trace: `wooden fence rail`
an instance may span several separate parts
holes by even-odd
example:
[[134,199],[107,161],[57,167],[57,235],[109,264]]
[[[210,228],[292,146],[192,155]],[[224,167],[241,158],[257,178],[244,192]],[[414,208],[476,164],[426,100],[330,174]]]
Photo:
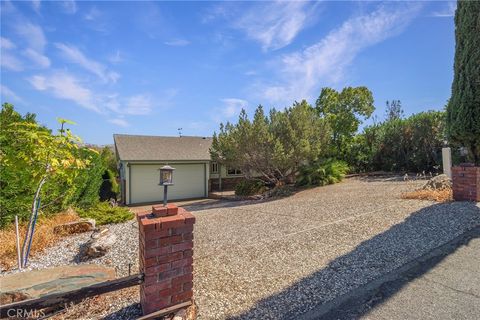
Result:
[[102,294],[142,284],[144,280],[144,274],[137,274],[129,276],[96,284],[89,286],[65,292],[46,295],[38,298],[30,299],[12,303],[0,307],[0,318],[4,318],[8,317],[8,313],[13,314],[17,314],[8,310],[40,310],[46,308],[83,300],[85,298]]

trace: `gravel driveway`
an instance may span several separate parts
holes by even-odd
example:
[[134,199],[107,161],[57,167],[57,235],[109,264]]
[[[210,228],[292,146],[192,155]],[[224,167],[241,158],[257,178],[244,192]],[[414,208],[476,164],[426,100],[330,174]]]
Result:
[[[185,203],[184,206],[195,214],[194,285],[195,296],[199,309],[198,319],[292,319],[418,257],[470,229],[480,224],[480,205],[466,202],[438,204],[432,202],[400,199],[401,192],[415,189],[422,182],[405,182],[390,178],[363,179],[353,178],[339,184],[306,190],[284,199],[265,202],[246,201],[236,202],[209,200]],[[119,275],[126,275],[126,261],[135,261],[131,271],[137,272],[137,231],[129,222],[111,227],[113,232],[121,234],[122,243],[98,263],[116,265]],[[32,268],[36,268],[74,262],[78,247],[87,235],[69,238],[32,260]],[[111,313],[110,318],[127,318],[138,313],[138,295],[130,290],[121,297],[109,301],[111,306],[94,315],[93,308],[82,315],[89,314],[94,318]],[[71,314],[78,318],[78,314],[70,310]]]
[[304,191],[285,199],[263,203],[196,212],[197,222],[195,233],[195,295],[199,307],[201,319],[293,319],[315,307],[372,280],[379,275],[392,270],[480,224],[480,205],[469,203],[436,204],[432,202],[400,199],[401,192],[414,189],[421,183],[397,181],[390,179],[350,179],[342,183]]

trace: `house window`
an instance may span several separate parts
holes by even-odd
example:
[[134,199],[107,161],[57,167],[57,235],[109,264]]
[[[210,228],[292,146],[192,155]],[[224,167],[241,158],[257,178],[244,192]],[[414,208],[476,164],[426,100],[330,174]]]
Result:
[[210,165],[210,173],[216,174],[217,172],[218,174],[218,163],[216,162],[212,162]]
[[243,172],[239,169],[233,168],[227,168],[227,175],[241,175],[242,173]]

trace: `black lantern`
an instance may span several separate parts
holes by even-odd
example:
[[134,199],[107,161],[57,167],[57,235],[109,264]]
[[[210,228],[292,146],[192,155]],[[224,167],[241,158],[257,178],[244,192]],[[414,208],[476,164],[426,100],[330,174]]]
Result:
[[159,184],[160,186],[164,186],[164,192],[163,203],[165,207],[167,203],[167,190],[169,185],[174,185],[173,180],[173,171],[176,169],[168,165],[165,165],[159,169],[160,173],[160,180]]

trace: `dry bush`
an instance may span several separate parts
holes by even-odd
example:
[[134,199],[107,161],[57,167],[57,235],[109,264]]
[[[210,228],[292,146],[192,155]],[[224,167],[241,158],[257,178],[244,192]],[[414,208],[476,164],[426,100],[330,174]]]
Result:
[[404,199],[408,199],[427,200],[439,202],[446,202],[453,201],[453,194],[451,188],[446,188],[444,189],[420,189],[415,191],[403,193],[401,197]]
[[[56,234],[53,232],[53,228],[58,225],[74,221],[79,219],[76,213],[72,210],[68,210],[68,211],[47,217],[40,215],[35,226],[35,230],[30,251],[30,255],[43,251],[46,248],[52,245],[61,238],[61,235]],[[0,264],[3,269],[7,270],[17,266],[17,251],[16,244],[15,225],[13,224],[4,229],[0,230]],[[22,246],[27,228],[27,223],[23,223],[19,226],[20,242],[20,246]]]

